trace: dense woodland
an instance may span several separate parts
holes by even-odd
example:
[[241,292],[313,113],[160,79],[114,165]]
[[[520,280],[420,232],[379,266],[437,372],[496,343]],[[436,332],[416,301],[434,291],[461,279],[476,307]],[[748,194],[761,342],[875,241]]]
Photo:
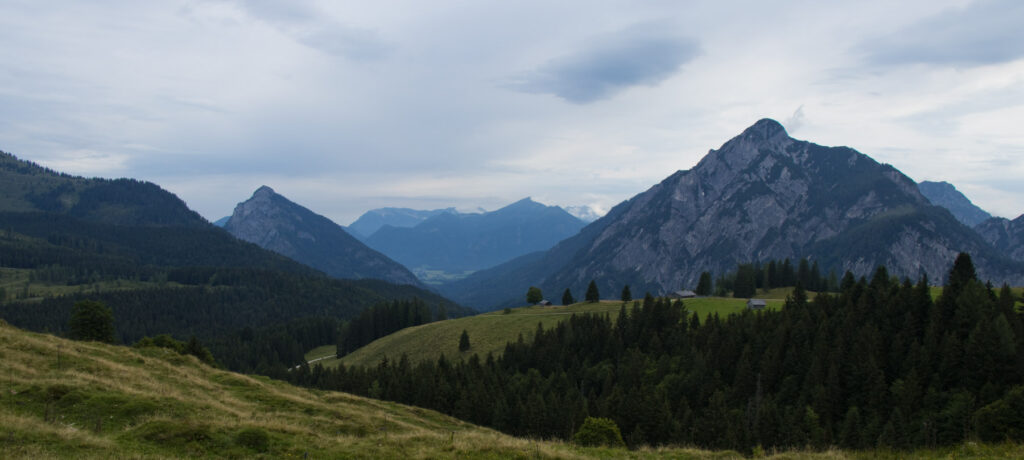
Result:
[[[434,312],[420,299],[397,301],[378,304],[361,312],[359,316],[344,324],[337,338],[337,356],[343,356],[379,338],[390,334],[404,328],[428,323],[434,320],[443,320],[448,318],[447,308],[442,304]],[[321,344],[330,342],[326,341]]]
[[[838,278],[833,270],[827,276],[823,275],[817,261],[811,262],[806,259],[800,259],[796,266],[787,258],[782,260],[771,260],[766,263],[738,264],[736,270],[722,275],[714,282],[713,290],[717,296],[726,296],[731,292],[733,297],[740,298],[754,297],[757,289],[772,289],[782,287],[793,287],[799,284],[806,290],[818,292],[823,291],[835,292],[839,290]],[[701,290],[702,286],[698,285],[697,291]],[[700,295],[706,295],[706,293],[697,292]],[[711,274],[706,274],[709,279]]]
[[648,297],[628,308],[624,305],[618,316],[575,315],[551,330],[538,329],[535,341],[509,343],[501,356],[473,357],[460,364],[441,357],[437,362],[411,365],[405,357],[382,362],[375,368],[301,368],[286,375],[293,383],[345,391],[431,408],[516,435],[569,439],[587,415],[614,419],[631,445],[687,444],[713,448],[792,447],[837,445],[848,448],[883,446],[902,448],[953,444],[969,438],[993,441],[1024,439],[1024,328],[1011,291],[1005,287],[997,293],[979,281],[968,255],[959,256],[941,296],[933,303],[927,279],[898,281],[880,267],[870,280],[845,275],[836,294],[820,294],[811,302],[799,286],[780,311],[745,312],[725,318],[688,314],[684,303]]

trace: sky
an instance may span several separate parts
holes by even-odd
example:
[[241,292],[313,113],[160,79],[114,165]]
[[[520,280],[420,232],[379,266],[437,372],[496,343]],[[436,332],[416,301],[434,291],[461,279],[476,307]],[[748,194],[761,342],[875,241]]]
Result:
[[227,215],[262,184],[343,225],[378,207],[496,209],[527,196],[550,205],[589,205],[605,211],[679,170],[692,168],[703,156],[763,117],[779,120],[793,137],[825,145],[845,145],[894,166],[916,181],[946,180],[992,214],[1012,218],[1024,213],[1024,2],[1016,0],[802,1],[482,1],[348,2],[297,0],[34,1],[0,1],[0,149],[59,171],[92,177],[130,177],[154,182],[174,193],[211,221]]

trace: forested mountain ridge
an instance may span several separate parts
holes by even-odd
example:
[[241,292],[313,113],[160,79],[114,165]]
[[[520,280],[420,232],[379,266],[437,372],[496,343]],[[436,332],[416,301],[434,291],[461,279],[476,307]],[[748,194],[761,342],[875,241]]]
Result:
[[381,302],[421,300],[430,310],[445,309],[451,317],[472,313],[435,293],[410,285],[399,285],[377,280],[338,280],[284,256],[239,239],[202,219],[173,195],[152,184],[129,180],[86,179],[58,173],[3,153],[0,162],[0,258],[0,318],[27,329],[60,332],[65,330],[73,302],[87,299],[103,301],[115,312],[116,340],[130,343],[148,335],[169,334],[183,341],[194,335],[210,346],[218,360],[233,369],[267,372],[299,363],[306,348],[334,342],[342,322]]
[[379,279],[398,284],[423,285],[408,269],[362,243],[334,222],[303,207],[274,192],[270,187],[264,186],[257,189],[249,200],[238,204],[224,228],[235,236],[318,269],[333,277],[347,279]]
[[91,179],[59,173],[27,161],[21,160],[9,153],[0,152],[0,211],[23,212],[45,212],[65,215],[91,222],[127,226],[167,226],[201,228],[207,225],[206,220],[190,209],[178,197],[154,184],[132,179]]
[[946,208],[961,222],[969,227],[973,227],[986,220],[992,218],[992,215],[975,205],[965,196],[951,184],[944,182],[923,181],[917,184],[921,192],[932,204]]
[[494,211],[478,214],[442,213],[429,218],[414,227],[404,228],[385,226],[366,239],[367,244],[413,269],[434,269],[454,273],[477,270],[490,267],[530,252],[547,249],[562,240],[577,233],[584,225],[582,221],[556,206],[547,206],[526,198]]
[[775,259],[814,259],[826,270],[866,275],[879,265],[887,265],[896,274],[915,277],[925,272],[934,280],[942,280],[945,268],[961,250],[974,254],[983,277],[998,282],[1024,283],[1024,267],[1002,256],[970,229],[956,220],[947,210],[930,204],[913,181],[891,166],[882,164],[850,148],[823,146],[790,138],[781,124],[765,118],[705,156],[692,170],[678,171],[650,189],[616,206],[606,215],[548,251],[527,256],[442,286],[442,292],[460,302],[492,307],[512,305],[532,285],[553,293],[568,288],[580,293],[593,278],[604,293],[618,292],[625,283],[638,292],[664,293],[695,286],[701,271],[720,273],[734,269],[738,263]]

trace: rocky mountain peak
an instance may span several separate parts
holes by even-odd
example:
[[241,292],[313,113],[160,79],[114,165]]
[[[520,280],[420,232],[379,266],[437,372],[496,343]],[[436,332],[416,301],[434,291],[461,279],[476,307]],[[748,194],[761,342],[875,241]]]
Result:
[[760,120],[746,129],[739,135],[726,142],[717,150],[711,150],[698,164],[695,168],[703,176],[725,175],[731,178],[734,174],[747,169],[756,161],[764,157],[764,152],[769,152],[778,155],[787,153],[786,147],[795,142],[787,133],[782,125],[776,121],[767,118]]
[[756,141],[766,141],[780,136],[789,137],[783,125],[773,119],[765,118],[756,122],[756,123],[744,130],[741,136]]
[[421,285],[415,276],[404,267],[361,243],[334,222],[303,207],[274,192],[270,187],[263,186],[256,190],[250,199],[237,205],[225,228],[232,235],[288,257],[320,270],[333,277],[354,279],[373,278],[400,284]]
[[254,193],[252,198],[260,198],[265,199],[276,195],[276,193],[270,186],[263,185],[257,189]]

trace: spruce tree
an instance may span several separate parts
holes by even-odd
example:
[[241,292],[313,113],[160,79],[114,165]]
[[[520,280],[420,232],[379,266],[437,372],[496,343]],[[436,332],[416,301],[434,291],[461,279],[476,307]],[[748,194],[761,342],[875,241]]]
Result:
[[695,294],[702,296],[709,296],[712,292],[712,282],[711,275],[709,272],[705,271],[701,273],[698,284],[695,290]]
[[459,350],[463,352],[469,350],[471,346],[469,336],[467,330],[464,329],[460,335],[459,344]]
[[573,297],[569,288],[566,288],[562,296],[562,305],[569,305],[575,303],[575,299]]
[[630,289],[629,285],[625,285],[621,293],[621,300],[624,302],[628,302],[632,300],[631,292]]
[[595,280],[591,280],[585,295],[585,299],[587,302],[594,303],[598,302],[600,299],[598,288],[596,284]]

